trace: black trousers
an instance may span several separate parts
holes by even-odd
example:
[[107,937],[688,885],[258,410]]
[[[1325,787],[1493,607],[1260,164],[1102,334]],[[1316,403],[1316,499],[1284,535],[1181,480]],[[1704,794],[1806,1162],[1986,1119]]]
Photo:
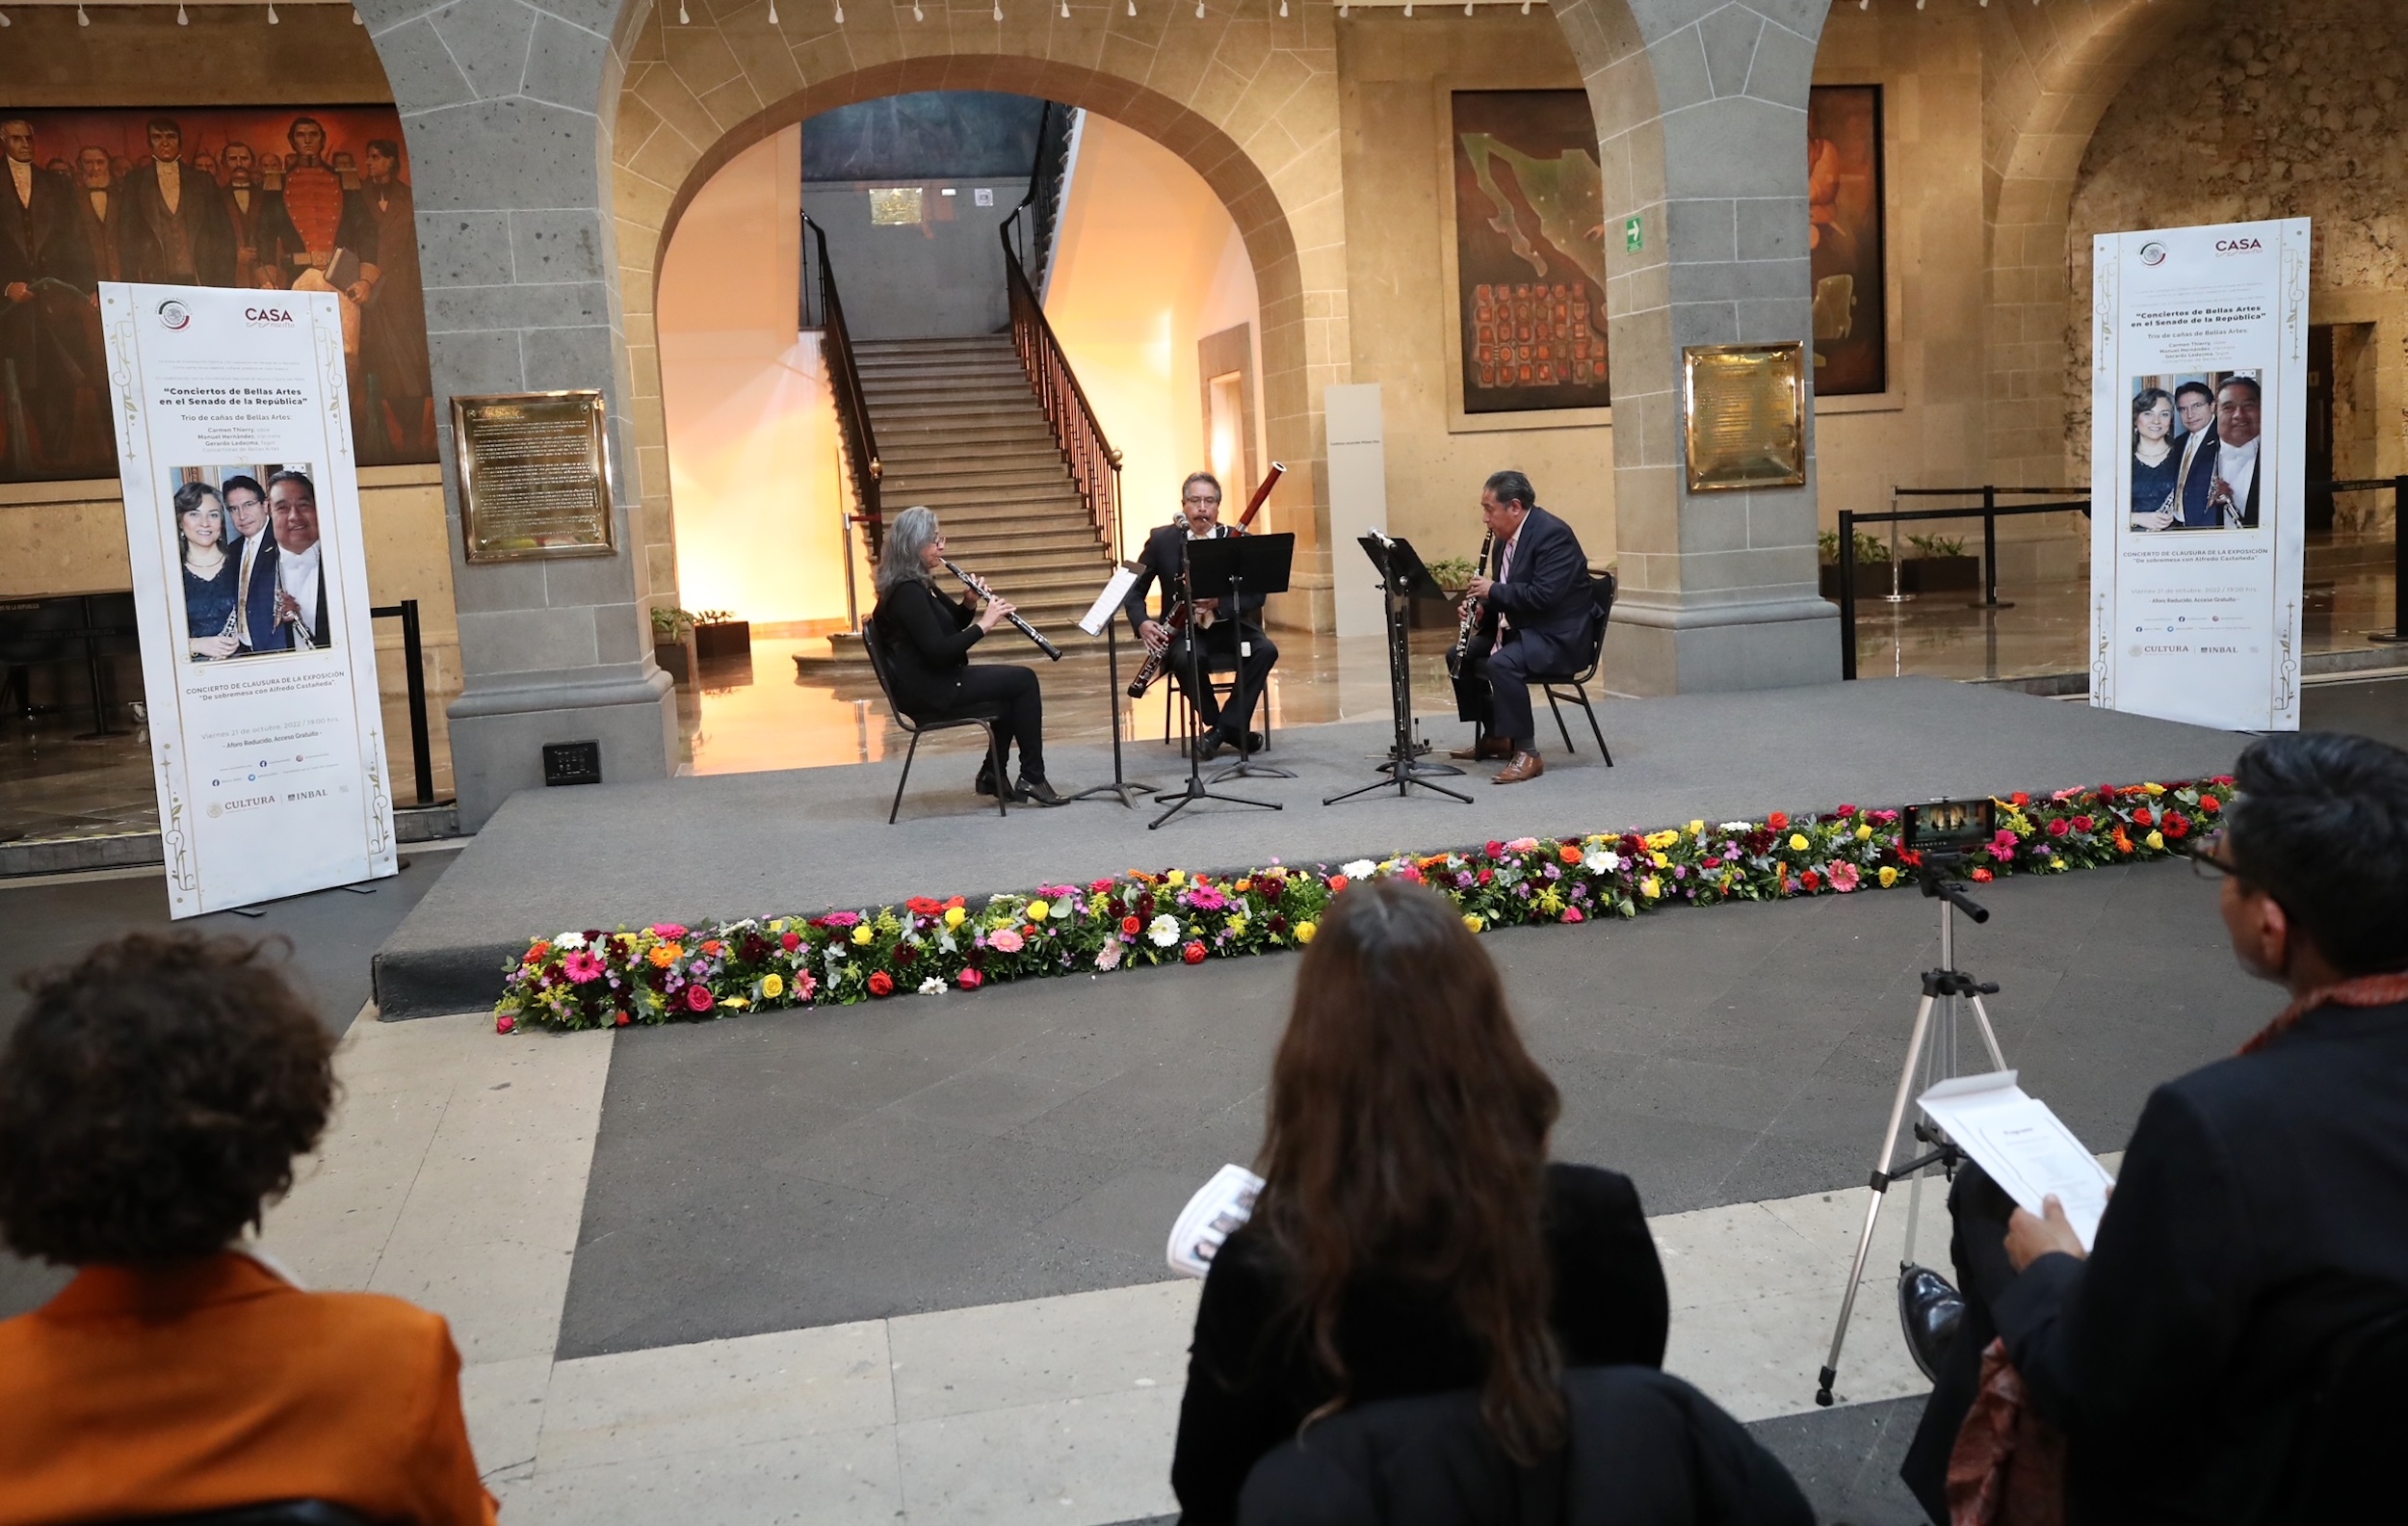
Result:
[[1029,667],[1014,665],[975,665],[961,669],[952,685],[924,697],[926,702],[913,705],[912,715],[931,721],[982,716],[999,718],[998,742],[1008,763],[1014,743],[1020,750],[1020,773],[1034,780],[1046,779],[1042,737],[1042,697],[1037,675]]
[[1519,635],[1508,626],[1505,644],[1493,653],[1484,650],[1466,655],[1462,663],[1462,676],[1474,683],[1487,683],[1489,690],[1486,728],[1490,736],[1510,740],[1516,751],[1535,752],[1535,721],[1528,685],[1532,669]]
[[2007,1223],[2016,1203],[1976,1166],[1967,1161],[1959,1170],[1949,1197],[1952,1226],[1950,1248],[1956,1285],[1966,1299],[1966,1308],[1955,1340],[1947,1353],[1918,1428],[1899,1470],[1901,1479],[1935,1521],[1949,1520],[1945,1488],[1948,1459],[1976,1395],[1981,1355],[1999,1333],[1991,1310],[2018,1276],[2004,1249]]
[[[1198,658],[1197,688],[1191,698],[1206,729],[1217,728],[1233,741],[1241,740],[1250,727],[1254,707],[1262,697],[1265,683],[1278,657],[1277,647],[1259,627],[1222,619],[1200,633],[1185,632],[1173,642],[1168,656],[1168,669],[1184,693],[1189,686],[1191,637],[1199,637],[1202,655]],[[1212,657],[1237,658],[1241,628],[1250,651],[1243,666],[1243,711],[1228,717],[1212,687],[1210,666]]]

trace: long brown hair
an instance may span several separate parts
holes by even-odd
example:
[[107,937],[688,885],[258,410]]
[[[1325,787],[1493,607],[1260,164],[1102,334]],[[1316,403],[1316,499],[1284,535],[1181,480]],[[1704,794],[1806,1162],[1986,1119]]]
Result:
[[1528,1053],[1508,1013],[1497,969],[1444,897],[1405,881],[1357,883],[1340,894],[1300,961],[1290,1021],[1274,1061],[1257,1218],[1292,1271],[1293,1309],[1336,1397],[1316,1417],[1344,1406],[1350,1383],[1334,1337],[1348,1282],[1369,1272],[1441,1289],[1488,1357],[1481,1412],[1506,1452],[1527,1464],[1561,1441],[1560,1358],[1549,1323],[1554,1279],[1541,1230],[1547,1135],[1560,1109],[1557,1088]]

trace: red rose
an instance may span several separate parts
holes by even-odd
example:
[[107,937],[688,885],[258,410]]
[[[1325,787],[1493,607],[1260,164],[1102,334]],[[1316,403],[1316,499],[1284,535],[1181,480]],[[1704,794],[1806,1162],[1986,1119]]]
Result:
[[956,976],[955,983],[958,988],[965,990],[977,990],[983,983],[983,977],[977,968],[965,968]]
[[2217,814],[2221,808],[2220,803],[2215,797],[2211,795],[2201,797],[2199,807],[2203,814]]
[[1977,882],[1990,882],[1996,878],[1989,868],[1977,867],[1971,872],[1971,878]]
[[2065,818],[2057,818],[2049,822],[2047,829],[2049,835],[2057,839],[2066,835],[2072,828]]
[[2094,829],[2095,824],[2094,818],[2086,813],[2075,816],[2072,820],[2073,829],[2086,833]]
[[615,1026],[627,1026],[631,1021],[631,1014],[623,1010],[615,1013]]
[[2016,791],[2010,796],[2010,803],[2019,808],[2028,805],[2031,798],[2028,792]]
[[1853,817],[1857,811],[1857,806],[1845,803],[1837,807],[1836,814],[1843,819]]
[[696,984],[686,987],[685,1002],[689,1009],[697,1013],[711,1011],[716,1004],[714,996],[706,987]]
[[1110,891],[1114,886],[1114,881],[1109,877],[1092,881],[1089,885],[1090,892],[1099,894]]
[[496,1033],[506,1035],[511,1033],[515,1026],[515,1018],[509,1014],[499,1014],[496,1019]]
[[1207,958],[1207,949],[1201,940],[1193,940],[1185,945],[1181,956],[1187,964],[1192,965],[1201,963]]
[[1800,876],[1800,882],[1806,892],[1811,894],[1819,890],[1821,881],[1818,873],[1809,869]]
[[947,899],[943,905],[945,909],[949,909],[966,908],[966,898],[960,895],[956,895]]
[[1329,877],[1328,883],[1332,895],[1343,891],[1349,882],[1347,877],[1342,874]]
[[870,976],[868,984],[871,994],[875,997],[885,997],[892,994],[894,987],[893,978],[883,971],[876,971]]
[[1483,866],[1478,873],[1478,882],[1483,885],[1493,882],[1494,877],[1494,869]]
[[1505,850],[1503,842],[1498,840],[1490,840],[1484,846],[1484,852],[1487,856],[1494,858],[1503,856]]
[[2143,827],[2148,827],[2154,825],[2154,814],[2147,806],[2136,807],[2133,813],[2133,820],[2136,825]]
[[1135,936],[1142,930],[1143,924],[1139,918],[1133,915],[1122,918],[1121,931],[1126,935]]
[[1790,818],[1786,812],[1774,811],[1767,819],[1767,826],[1774,831],[1786,830],[1790,825]]
[[802,941],[800,935],[791,931],[781,935],[780,942],[781,948],[788,952],[792,952],[799,947]]

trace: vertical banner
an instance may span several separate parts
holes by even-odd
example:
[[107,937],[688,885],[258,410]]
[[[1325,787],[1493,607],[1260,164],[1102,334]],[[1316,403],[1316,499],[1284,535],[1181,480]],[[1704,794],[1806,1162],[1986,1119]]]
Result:
[[2280,730],[2298,728],[2306,461],[2309,220],[2294,220],[2105,235],[2096,238],[2090,694],[2092,705],[2231,729]]
[[345,320],[338,294],[107,283],[99,287],[171,912],[177,918],[397,873],[398,869],[345,373]]

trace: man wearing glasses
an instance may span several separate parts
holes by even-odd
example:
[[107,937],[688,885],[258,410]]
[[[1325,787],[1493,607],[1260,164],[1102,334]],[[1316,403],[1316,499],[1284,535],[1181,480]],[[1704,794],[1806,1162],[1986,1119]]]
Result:
[[2146,1103],[2091,1251],[2086,1255],[2054,1197],[2044,1219],[2015,1208],[1977,1168],[1962,1170],[1950,1197],[1964,1311],[1953,1337],[1931,1338],[1927,1309],[1907,1309],[1911,1337],[1937,1381],[1901,1476],[1946,1520],[1944,1478],[1982,1450],[1984,1416],[1965,1426],[1988,1346],[2001,1338],[2030,1412],[2065,1439],[2064,1507],[2071,1521],[2347,1519],[2319,1489],[2381,1463],[2380,1452],[2337,1439],[2370,1417],[2319,1396],[2332,1383],[2408,1363],[2408,753],[2360,736],[2278,733],[2243,752],[2223,831],[2193,851],[2198,872],[2220,881],[2221,915],[2242,968],[2287,988],[2290,1003],[2236,1055],[2160,1086]]
[[[1262,747],[1263,735],[1249,728],[1253,706],[1264,696],[1267,677],[1277,661],[1277,649],[1260,626],[1264,595],[1244,594],[1241,608],[1224,612],[1220,598],[1196,599],[1190,627],[1175,636],[1163,622],[1145,616],[1145,598],[1158,578],[1165,584],[1166,601],[1176,595],[1185,575],[1188,543],[1192,540],[1223,538],[1234,532],[1218,520],[1222,498],[1220,485],[1211,473],[1191,473],[1182,486],[1181,516],[1152,532],[1139,563],[1140,575],[1122,605],[1135,631],[1151,649],[1168,643],[1167,669],[1184,690],[1188,687],[1191,641],[1200,645],[1199,681],[1190,697],[1204,727],[1199,743],[1203,757],[1212,758],[1223,745],[1250,752]],[[1210,666],[1217,658],[1235,668],[1243,650],[1243,712],[1225,713],[1211,681]]]

